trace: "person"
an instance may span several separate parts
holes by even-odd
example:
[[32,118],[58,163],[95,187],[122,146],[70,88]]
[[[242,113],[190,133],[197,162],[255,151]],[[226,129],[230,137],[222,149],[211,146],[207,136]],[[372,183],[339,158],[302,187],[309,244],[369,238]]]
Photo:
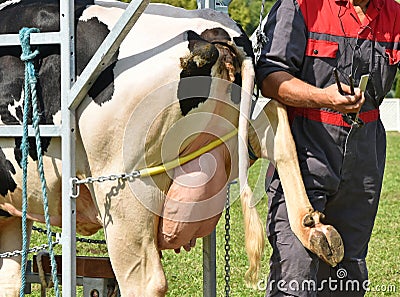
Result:
[[[344,260],[335,267],[331,267],[303,247],[290,229],[284,197],[277,172],[267,188],[268,200],[267,235],[273,250],[270,261],[270,270],[266,296],[363,296],[368,286],[368,275],[365,258],[378,206],[384,170],[386,145],[385,130],[379,118],[379,106],[392,85],[400,61],[400,4],[393,0],[278,0],[269,13],[264,29],[266,41],[256,66],[257,83],[265,97],[277,100],[286,105],[304,182],[310,201],[314,208],[326,214],[324,223],[334,226],[341,235],[344,243]],[[361,76],[366,74],[370,76],[364,93],[357,88],[352,89],[351,84],[358,86]],[[333,73],[336,67],[338,84]]]

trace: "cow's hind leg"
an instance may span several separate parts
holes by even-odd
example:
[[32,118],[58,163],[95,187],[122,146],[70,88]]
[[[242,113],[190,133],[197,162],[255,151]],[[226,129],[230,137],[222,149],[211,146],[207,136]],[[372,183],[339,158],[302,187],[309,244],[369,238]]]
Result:
[[330,265],[334,266],[342,260],[344,255],[344,248],[342,240],[339,234],[333,226],[322,224],[323,214],[314,210],[306,194],[300,172],[295,144],[291,132],[285,107],[276,101],[270,101],[265,110],[275,133],[273,148],[273,159],[275,160],[277,169],[281,179],[282,186],[284,191],[290,225],[292,230],[306,248],[313,252]]
[[[105,203],[99,202],[99,207],[104,225],[109,255],[119,286],[122,297],[158,297],[165,296],[167,288],[166,279],[161,264],[159,252],[157,248],[155,235],[156,227],[156,217],[153,213],[143,206],[133,194],[129,186],[125,183],[111,189],[106,190],[107,186],[105,182],[98,187],[106,187],[100,192],[105,194]],[[145,199],[157,199],[155,195],[151,195]],[[100,194],[99,190],[96,194]]]
[[[19,296],[19,292],[21,284],[21,256],[16,257],[4,258],[0,258],[0,297],[12,297]],[[5,218],[0,221],[0,253],[11,252],[17,250],[21,250],[22,244],[22,235],[21,218],[17,217],[8,217],[10,218]],[[32,222],[28,220],[27,225],[28,234],[30,235],[30,231],[32,226]]]

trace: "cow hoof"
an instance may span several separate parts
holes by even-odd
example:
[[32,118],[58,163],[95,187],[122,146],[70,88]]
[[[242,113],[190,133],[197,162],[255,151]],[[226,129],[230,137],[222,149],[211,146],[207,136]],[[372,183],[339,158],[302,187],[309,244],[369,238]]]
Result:
[[334,268],[339,262],[341,262],[344,256],[344,247],[343,242],[339,233],[333,226],[329,225],[325,225],[320,222],[324,217],[324,215],[317,211],[315,211],[310,214],[306,215],[303,221],[303,226],[310,228],[309,239],[309,250],[316,254],[320,258],[325,262]]

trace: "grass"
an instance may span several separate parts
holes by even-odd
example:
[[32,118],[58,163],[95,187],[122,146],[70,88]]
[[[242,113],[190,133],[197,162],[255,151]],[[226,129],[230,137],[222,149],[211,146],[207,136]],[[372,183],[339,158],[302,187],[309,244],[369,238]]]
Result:
[[[400,149],[400,133],[393,133],[388,133],[388,142],[386,166],[381,199],[375,225],[369,247],[369,254],[367,258],[367,262],[369,266],[369,276],[371,283],[371,289],[378,289],[382,288],[384,292],[372,291],[367,294],[368,297],[383,296],[400,296],[400,254],[398,250],[400,246]],[[389,292],[388,287],[392,289],[396,287],[396,292]]]
[[[400,255],[399,251],[400,245],[400,133],[390,132],[388,136],[388,142],[387,161],[381,200],[369,248],[368,262],[371,293],[367,293],[366,297],[387,296],[400,296]],[[196,247],[188,253],[184,251],[177,255],[172,251],[164,251],[162,261],[169,284],[168,297],[198,297],[203,296],[202,289],[202,240],[198,240]],[[245,297],[249,296],[260,297],[266,293],[262,290],[247,289],[244,282],[244,274],[247,268],[247,257],[244,250],[244,239],[241,209],[237,200],[231,207],[230,253],[231,277],[230,281],[231,297]],[[225,232],[223,215],[217,227],[217,296],[225,296],[224,264]],[[266,162],[258,162],[250,169],[250,183],[256,187],[255,193],[264,194],[263,181],[265,173]],[[106,256],[106,248],[100,245],[78,244],[78,255]],[[268,275],[268,261],[271,251],[268,243],[262,264],[261,286]],[[264,196],[257,206],[262,219],[265,223],[267,209],[267,202]],[[45,242],[45,237],[34,232],[31,246]],[[40,290],[38,285],[34,285],[31,297],[40,297]],[[237,197],[238,185],[232,185],[231,197]],[[102,231],[91,238],[102,239]],[[78,289],[77,296],[82,296],[82,290]],[[51,290],[46,296],[54,296]],[[56,252],[60,253],[60,246]]]

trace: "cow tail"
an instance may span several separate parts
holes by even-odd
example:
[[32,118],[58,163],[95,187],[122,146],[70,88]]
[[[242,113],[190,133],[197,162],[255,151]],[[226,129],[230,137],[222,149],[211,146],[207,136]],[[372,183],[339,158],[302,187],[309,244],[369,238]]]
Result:
[[254,203],[252,203],[253,194],[248,184],[247,178],[247,174],[249,166],[248,147],[248,121],[250,117],[250,113],[252,97],[254,85],[254,69],[252,61],[249,57],[243,61],[241,70],[242,76],[242,84],[238,136],[239,172],[240,191],[242,208],[244,218],[245,238],[246,251],[249,259],[249,267],[245,275],[246,285],[255,287],[260,269],[261,259],[263,253],[265,241],[263,225],[261,221]]

